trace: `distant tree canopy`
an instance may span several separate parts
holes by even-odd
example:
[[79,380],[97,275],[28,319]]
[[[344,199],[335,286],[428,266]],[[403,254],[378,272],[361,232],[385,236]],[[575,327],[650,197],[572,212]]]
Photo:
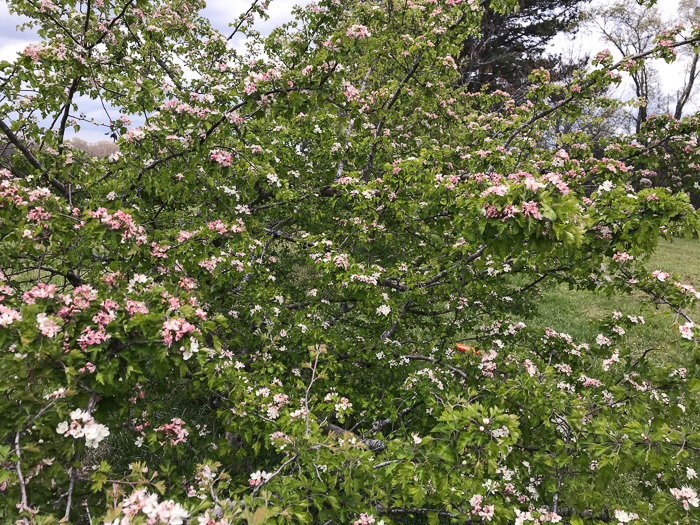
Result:
[[583,7],[587,4],[588,0],[518,0],[519,10],[500,13],[485,7],[481,23],[481,32],[476,35],[469,35],[464,39],[459,57],[461,76],[460,83],[472,89],[480,89],[485,85],[491,90],[500,89],[514,94],[527,83],[530,72],[538,66],[556,70],[562,65],[561,56],[544,56],[545,49],[555,36],[563,31],[573,29],[578,21]]
[[71,140],[72,145],[77,149],[86,153],[92,157],[101,158],[107,157],[119,151],[118,145],[112,142],[103,140],[96,143],[90,143],[77,137]]

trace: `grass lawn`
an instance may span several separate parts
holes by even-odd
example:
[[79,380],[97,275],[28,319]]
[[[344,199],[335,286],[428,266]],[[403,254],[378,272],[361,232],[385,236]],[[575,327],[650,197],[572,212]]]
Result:
[[[572,290],[563,284],[544,292],[535,315],[527,320],[528,324],[548,326],[558,331],[570,334],[575,341],[592,343],[599,332],[594,322],[614,310],[620,311],[625,315],[643,315],[646,322],[644,326],[628,332],[626,342],[637,355],[649,348],[657,348],[649,357],[660,363],[669,362],[680,364],[685,362],[687,358],[679,344],[681,338],[676,323],[676,315],[669,312],[667,307],[661,306],[657,308],[650,304],[646,295],[629,296],[625,295],[610,296],[584,291]],[[649,270],[660,270],[679,275],[681,282],[700,287],[700,240],[675,239],[671,242],[662,239],[655,254],[646,265]],[[628,472],[609,485],[607,496],[609,505],[623,507],[643,498],[639,490],[639,480]],[[686,414],[682,423],[696,430],[700,428],[700,414]],[[700,305],[686,311],[690,317],[700,322]]]
[[[637,296],[620,295],[616,296],[607,296],[597,293],[569,289],[565,284],[545,291],[539,302],[536,314],[528,320],[528,324],[548,326],[558,331],[570,334],[575,341],[592,343],[599,331],[593,322],[614,310],[620,311],[625,315],[643,315],[646,321],[644,326],[631,332],[626,342],[635,350],[642,350],[658,346],[659,350],[652,353],[657,361],[683,361],[683,356],[678,353],[679,331],[674,324],[677,320],[676,315],[668,312],[668,307],[650,308],[648,297],[641,293]],[[700,240],[675,239],[672,242],[661,240],[656,253],[646,265],[649,270],[662,270],[672,274],[678,274],[681,282],[691,284],[700,290]],[[700,323],[700,305],[685,312]]]

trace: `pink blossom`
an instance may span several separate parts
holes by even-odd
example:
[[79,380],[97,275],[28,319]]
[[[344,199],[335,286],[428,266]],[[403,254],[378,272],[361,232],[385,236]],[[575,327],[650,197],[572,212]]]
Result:
[[252,476],[249,479],[250,486],[256,486],[260,485],[270,479],[271,476],[272,475],[264,471],[257,471],[250,475]]
[[90,326],[85,327],[77,341],[82,350],[84,350],[89,346],[102,344],[102,343],[111,338],[111,335],[106,333],[104,326],[100,325],[96,331]]
[[127,299],[125,308],[130,315],[135,315],[136,313],[147,314],[149,313],[149,310],[143,302]]
[[84,309],[89,307],[91,302],[97,299],[97,291],[89,285],[83,285],[73,290],[73,296],[72,303],[76,308],[80,309]]
[[676,500],[681,501],[684,509],[687,511],[689,510],[690,506],[698,507],[700,503],[695,490],[687,486],[685,486],[680,489],[676,488],[669,489],[672,495]]
[[349,37],[358,38],[367,38],[371,36],[371,34],[368,30],[368,28],[362,25],[356,24],[348,28],[346,35]]
[[31,44],[24,49],[23,54],[31,58],[34,63],[38,63],[40,59],[40,54],[44,49],[43,44]]
[[527,358],[524,362],[525,368],[528,373],[531,377],[537,374],[537,366],[528,359]]
[[696,325],[692,322],[686,322],[683,326],[679,326],[679,330],[683,338],[690,340],[694,339],[694,334],[693,329]]
[[618,262],[625,262],[633,259],[634,257],[624,252],[620,252],[618,251],[613,257],[613,261]]
[[541,220],[542,216],[538,209],[539,203],[535,201],[524,201],[522,204],[522,211],[525,217],[531,216],[536,219]]
[[368,525],[372,524],[376,522],[374,516],[363,513],[361,513],[359,519],[353,522],[353,525]]
[[231,154],[227,152],[222,150],[217,149],[211,151],[210,158],[219,164],[224,167],[230,166],[232,163],[232,158]]
[[196,327],[182,318],[173,318],[166,320],[163,324],[163,330],[166,346],[170,347],[174,341],[179,341],[185,334],[190,333],[197,332]]
[[22,321],[22,316],[20,312],[4,306],[0,304],[0,326],[8,326],[12,324],[16,321]]
[[223,234],[227,233],[227,225],[223,222],[218,219],[209,223],[207,226],[209,229],[223,235]]
[[653,277],[657,278],[660,282],[664,282],[669,276],[669,274],[665,272],[659,271],[661,270],[657,270],[652,273],[652,277]]
[[53,298],[56,286],[52,284],[46,284],[40,283],[32,288],[28,291],[23,294],[23,300],[28,304],[35,304],[35,299],[40,298]]
[[154,430],[165,432],[165,437],[170,441],[170,445],[174,446],[185,441],[189,435],[189,431],[184,427],[185,423],[181,418],[173,418],[170,423],[164,424]]
[[151,245],[152,248],[151,255],[157,258],[167,259],[168,255],[165,252],[172,247],[168,245],[161,245],[153,241]]

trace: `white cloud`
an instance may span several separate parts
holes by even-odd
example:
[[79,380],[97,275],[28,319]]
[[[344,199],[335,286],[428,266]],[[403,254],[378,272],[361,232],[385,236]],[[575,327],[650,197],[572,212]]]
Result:
[[26,48],[30,41],[14,41],[0,44],[0,61],[8,61],[13,62],[16,58],[18,53],[22,52]]
[[6,60],[11,61],[15,59],[17,53],[25,49],[30,43],[39,41],[40,38],[34,30],[19,31],[18,26],[28,21],[28,18],[10,14],[8,6],[4,0],[0,0],[0,60]]

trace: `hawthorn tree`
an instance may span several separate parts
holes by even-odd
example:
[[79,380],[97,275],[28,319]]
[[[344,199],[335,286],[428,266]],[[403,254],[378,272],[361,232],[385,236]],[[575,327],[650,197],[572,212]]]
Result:
[[[263,38],[254,29],[254,17],[265,17],[266,5],[255,1],[224,36],[200,16],[202,1],[110,0],[11,0],[9,8],[28,17],[43,39],[1,66],[0,130],[14,147],[0,183],[0,467],[0,503],[4,519],[23,522],[140,523],[393,523],[408,519],[465,523],[694,523],[700,515],[696,480],[700,436],[686,415],[697,410],[698,372],[695,326],[684,309],[700,296],[693,286],[643,264],[660,237],[695,233],[697,218],[685,192],[648,188],[633,160],[660,162],[656,143],[684,142],[691,157],[699,118],[650,118],[649,144],[618,136],[598,159],[581,131],[557,136],[550,148],[537,139],[551,130],[551,119],[576,121],[621,74],[654,57],[672,59],[674,49],[698,42],[698,30],[675,29],[642,54],[616,63],[604,52],[569,85],[552,84],[547,70],[534,71],[527,101],[519,106],[504,92],[472,93],[457,86],[459,43],[479,28],[482,6],[474,0],[345,3],[326,1],[294,10],[294,21]],[[610,312],[595,341],[575,341],[565,333],[523,322],[547,282],[612,293],[641,293],[672,311],[683,362],[669,363],[626,343],[625,335],[645,321],[639,312]],[[104,105],[106,131],[118,137],[119,152],[105,158],[91,157],[69,143],[67,132],[82,125],[81,102],[90,98]],[[614,507],[607,498],[609,484],[623,474],[637,480],[639,497]],[[244,54],[227,44],[238,34],[247,38]],[[489,7],[505,13],[515,1],[493,0]]]

